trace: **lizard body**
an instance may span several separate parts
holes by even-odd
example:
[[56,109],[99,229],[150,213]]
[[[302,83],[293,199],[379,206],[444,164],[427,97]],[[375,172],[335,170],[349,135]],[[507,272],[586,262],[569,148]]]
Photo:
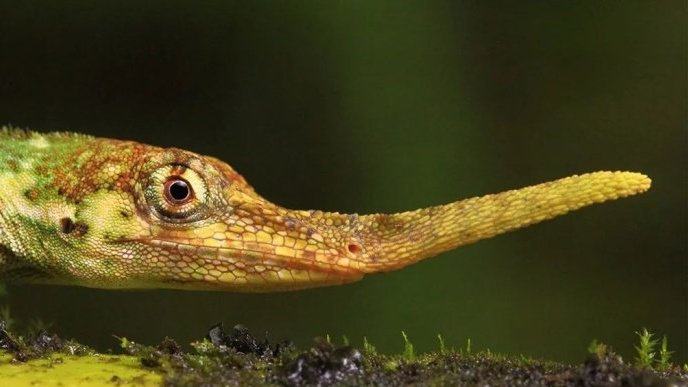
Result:
[[0,279],[8,281],[77,285],[101,288],[165,288],[268,292],[340,284],[358,280],[368,273],[394,270],[454,248],[545,220],[581,207],[646,191],[652,182],[646,175],[629,172],[598,172],[580,175],[519,189],[396,214],[359,215],[285,209],[259,196],[241,175],[220,160],[173,148],[166,149],[137,143],[69,133],[44,134],[8,128],[0,129]]

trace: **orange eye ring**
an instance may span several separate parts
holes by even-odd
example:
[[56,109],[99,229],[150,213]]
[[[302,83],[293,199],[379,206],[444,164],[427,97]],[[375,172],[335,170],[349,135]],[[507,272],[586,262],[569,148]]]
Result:
[[178,206],[190,202],[194,197],[194,192],[189,182],[184,179],[177,177],[171,177],[165,181],[163,189],[165,199],[169,204]]

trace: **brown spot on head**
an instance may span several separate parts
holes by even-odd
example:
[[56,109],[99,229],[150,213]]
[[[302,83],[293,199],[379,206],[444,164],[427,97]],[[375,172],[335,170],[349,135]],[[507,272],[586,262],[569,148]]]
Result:
[[29,189],[24,192],[24,195],[28,200],[33,201],[37,200],[39,196],[39,191],[36,187]]
[[177,164],[176,165],[175,164],[170,172],[173,175],[183,175],[187,168],[185,165]]
[[14,173],[19,172],[19,167],[18,163],[14,160],[8,160],[7,163],[7,165],[10,171]]

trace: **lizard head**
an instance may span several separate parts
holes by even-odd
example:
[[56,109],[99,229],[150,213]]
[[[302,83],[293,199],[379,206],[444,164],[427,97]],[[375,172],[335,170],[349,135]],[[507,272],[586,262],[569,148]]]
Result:
[[[272,203],[257,194],[244,178],[228,165],[217,159],[178,149],[160,149],[147,152],[135,173],[135,181],[127,208],[135,208],[132,219],[127,222],[138,224],[138,228],[119,228],[128,231],[112,239],[111,245],[126,249],[125,253],[119,252],[116,257],[129,256],[137,260],[136,267],[148,267],[140,274],[140,286],[243,291],[263,291],[288,290],[349,282],[362,277],[362,272],[347,266],[336,265],[339,259],[352,253],[341,247],[342,230],[327,224],[327,219],[342,218],[317,212],[288,210]],[[127,273],[128,280],[137,277]],[[110,208],[111,216],[117,217]]]
[[46,135],[0,131],[0,189],[0,278],[55,284],[68,284],[105,288],[163,288],[256,291],[288,290],[353,282],[367,273],[397,269],[456,247],[557,216],[587,205],[639,193],[648,189],[651,181],[642,174],[627,172],[600,172],[574,176],[538,185],[402,213],[362,215],[284,209],[259,196],[244,178],[221,160],[174,148],[164,149],[138,143],[63,134]]
[[341,242],[342,235],[337,227],[346,217],[322,212],[286,210],[264,199],[230,166],[217,159],[174,148],[165,149],[131,142],[85,137],[29,134],[20,147],[1,149],[24,161],[0,180],[0,248],[0,277],[26,282],[76,285],[104,288],[166,288],[253,291],[287,290],[349,282],[362,277],[362,273],[347,265],[337,265],[338,260],[352,254]]

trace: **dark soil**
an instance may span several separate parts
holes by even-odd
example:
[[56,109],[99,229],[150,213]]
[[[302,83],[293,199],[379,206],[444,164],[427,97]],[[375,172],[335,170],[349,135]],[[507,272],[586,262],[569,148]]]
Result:
[[[192,343],[193,351],[186,352],[173,340],[168,338],[154,348],[122,340],[126,352],[140,358],[142,367],[160,372],[167,386],[310,386],[357,385],[394,386],[410,385],[549,386],[688,386],[688,373],[676,366],[663,371],[639,368],[626,363],[611,351],[593,354],[581,365],[571,365],[520,358],[512,358],[483,352],[465,354],[449,351],[421,355],[410,358],[399,355],[386,355],[362,351],[350,346],[337,346],[324,339],[316,339],[310,349],[299,350],[289,342],[272,344],[265,338],[256,338],[245,327],[238,325],[226,333],[221,324],[211,328],[203,340]],[[42,331],[28,339],[15,336],[0,321],[0,349],[13,354],[16,361],[25,361],[55,353],[90,355],[93,351],[73,341],[66,341]]]
[[8,352],[12,354],[15,361],[24,362],[34,359],[44,357],[53,353],[63,353],[71,355],[82,355],[93,354],[96,352],[86,346],[71,340],[63,340],[55,334],[50,334],[44,330],[41,330],[27,339],[21,336],[15,335],[8,330],[4,321],[0,321],[0,350]]

